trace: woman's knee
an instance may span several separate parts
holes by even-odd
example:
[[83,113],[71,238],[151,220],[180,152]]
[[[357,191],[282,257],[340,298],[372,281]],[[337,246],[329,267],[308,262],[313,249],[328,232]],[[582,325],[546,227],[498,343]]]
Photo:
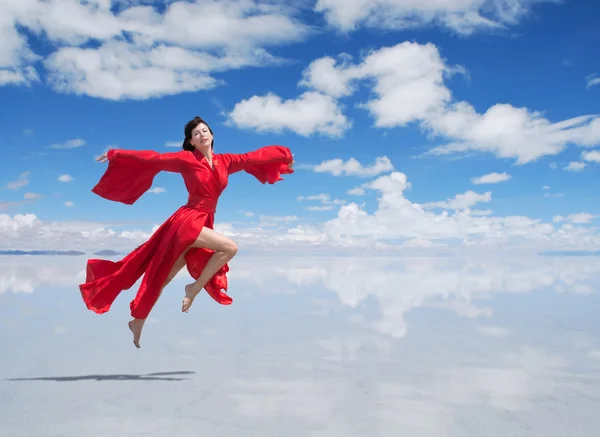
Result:
[[223,235],[218,233],[211,229],[204,227],[197,239],[189,248],[207,248],[219,252],[224,253],[232,257],[237,254],[238,248],[235,242],[229,238]]
[[232,257],[236,255],[238,251],[238,247],[236,243],[232,240],[230,240],[225,243],[222,252],[226,253],[228,256]]

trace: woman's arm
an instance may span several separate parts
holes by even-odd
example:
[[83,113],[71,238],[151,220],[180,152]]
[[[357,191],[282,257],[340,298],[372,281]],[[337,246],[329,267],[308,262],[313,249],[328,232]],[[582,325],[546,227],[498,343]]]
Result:
[[292,164],[293,160],[292,154],[289,148],[282,146],[265,146],[254,151],[241,154],[224,154],[223,156],[226,158],[228,171],[229,174],[235,173],[253,167],[271,163]]
[[103,198],[128,204],[132,204],[150,188],[156,175],[161,171],[183,173],[185,168],[184,163],[189,152],[185,151],[165,153],[159,153],[148,150],[139,151],[118,149],[111,149],[96,160],[104,163],[108,160],[108,166],[98,183],[93,187],[92,191]]
[[185,151],[160,153],[150,150],[135,150],[111,149],[107,152],[106,157],[110,162],[123,160],[124,163],[128,161],[134,163],[143,164],[156,170],[161,171],[176,172],[180,173],[182,171],[183,153],[190,153]]

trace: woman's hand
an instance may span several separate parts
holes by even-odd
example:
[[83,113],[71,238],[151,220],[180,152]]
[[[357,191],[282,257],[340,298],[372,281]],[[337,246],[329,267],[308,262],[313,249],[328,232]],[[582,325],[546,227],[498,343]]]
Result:
[[96,159],[97,162],[106,162],[108,160],[107,153],[108,152],[106,152],[101,155],[101,156]]

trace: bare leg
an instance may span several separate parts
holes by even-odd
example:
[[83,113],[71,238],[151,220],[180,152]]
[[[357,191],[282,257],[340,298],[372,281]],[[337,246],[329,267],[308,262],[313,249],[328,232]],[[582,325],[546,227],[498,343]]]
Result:
[[129,329],[132,331],[133,335],[133,342],[136,347],[139,348],[141,347],[139,343],[139,342],[141,335],[142,329],[146,319],[135,319],[134,317],[134,319],[128,322]]
[[161,288],[159,296],[165,288],[186,264],[185,257],[190,248],[187,248],[180,256],[176,261],[171,270],[162,288]]
[[182,311],[187,313],[192,304],[193,300],[215,273],[235,256],[237,252],[237,245],[229,238],[211,229],[204,227],[196,240],[191,247],[202,248],[206,248],[216,251],[209,260],[198,279],[194,283],[186,285],[185,290],[185,295],[182,306]]
[[[129,322],[128,325],[133,334],[133,340],[134,344],[137,348],[141,347],[139,343],[143,326],[146,320],[147,319],[135,319],[135,318]],[[160,298],[160,295],[166,286],[177,274],[185,265],[185,255],[189,249],[186,249],[180,256],[176,261],[171,270],[163,286],[160,291],[159,296]]]

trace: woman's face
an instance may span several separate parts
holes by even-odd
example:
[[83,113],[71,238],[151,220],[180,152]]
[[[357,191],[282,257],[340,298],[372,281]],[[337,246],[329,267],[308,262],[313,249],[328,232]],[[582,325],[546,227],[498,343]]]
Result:
[[210,149],[213,140],[213,136],[210,131],[207,125],[203,123],[200,123],[192,130],[190,143],[197,149],[203,150]]

